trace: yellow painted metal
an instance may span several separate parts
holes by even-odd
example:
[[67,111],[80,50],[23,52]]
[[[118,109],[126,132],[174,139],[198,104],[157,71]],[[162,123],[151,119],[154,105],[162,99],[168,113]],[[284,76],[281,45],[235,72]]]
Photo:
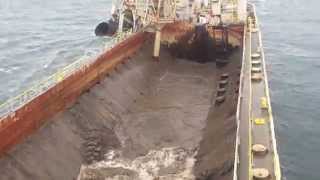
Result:
[[255,125],[264,125],[266,122],[267,121],[263,118],[255,118],[254,121]]
[[[274,168],[275,178],[277,180],[281,180],[281,171],[279,158],[277,150],[277,146],[275,134],[274,129],[273,117],[272,112],[271,104],[270,103],[266,103],[268,104],[268,111],[270,128],[272,136],[273,152],[274,156],[273,157]],[[259,45],[262,56],[263,67],[265,76],[264,80],[265,86],[265,90],[267,102],[270,102],[270,95],[269,90],[268,79],[266,69],[264,53],[262,43],[262,38],[261,31],[258,31],[259,39]],[[253,8],[254,15],[256,18],[256,27],[259,28],[258,25],[259,25],[257,16],[256,14],[255,5],[251,4],[251,5]]]
[[260,100],[260,103],[261,109],[268,109],[268,102],[266,97],[262,97]]
[[59,82],[63,80],[64,80],[64,72],[60,70],[55,74],[55,78],[57,82]]
[[[273,116],[272,117],[271,107],[269,103],[268,104],[268,100],[270,100],[269,92],[268,83],[267,77],[265,77],[264,80],[265,85],[265,89],[266,97],[265,96],[262,100],[261,98],[261,108],[267,108],[269,109],[268,113],[269,117],[269,122],[271,127],[273,148],[274,154],[273,158],[274,167],[274,171],[276,179],[276,180],[280,180],[281,179],[281,175],[279,159],[277,152],[276,141],[274,133]],[[256,15],[255,13],[255,23],[254,28],[256,28],[259,35],[259,47],[258,52],[261,52],[262,56],[262,62],[260,63],[256,62],[256,64],[253,63],[252,65],[258,65],[263,64],[264,75],[267,76],[266,72],[265,68],[263,48],[262,50],[261,32],[258,29],[258,20]],[[255,124],[265,124],[266,122],[260,118],[259,119],[255,119]],[[253,11],[256,13],[255,10]]]

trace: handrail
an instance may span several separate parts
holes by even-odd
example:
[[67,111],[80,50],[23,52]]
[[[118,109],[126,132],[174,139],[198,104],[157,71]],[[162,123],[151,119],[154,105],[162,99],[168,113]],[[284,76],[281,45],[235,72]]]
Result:
[[[274,172],[276,180],[281,180],[281,170],[278,152],[277,151],[277,144],[275,134],[275,128],[274,126],[272,110],[270,100],[271,100],[269,90],[268,78],[267,76],[265,59],[264,50],[265,49],[261,48],[262,60],[264,68],[263,67],[265,76],[264,80],[265,86],[265,92],[267,97],[268,105],[268,111],[270,123],[270,129],[272,138],[273,152],[273,156]],[[254,13],[255,19],[255,25],[258,26],[259,26],[258,20],[256,12],[256,8],[255,5],[250,3],[250,5],[252,8]],[[259,47],[262,47],[262,35],[260,30],[259,33]]]
[[252,180],[253,178],[252,169],[253,165],[252,148],[252,126],[251,122],[252,116],[252,98],[253,100],[252,93],[252,84],[251,80],[252,74],[251,76],[252,62],[252,56],[251,58],[252,50],[252,20],[249,16],[248,21],[248,25],[249,33],[248,40],[249,38],[249,43],[248,48],[249,46],[249,53],[248,51],[249,57],[249,72],[250,70],[249,77],[249,114],[249,120],[248,131],[249,139],[248,150],[249,162],[248,164],[249,178],[247,179]]
[[[18,95],[14,97],[9,99],[5,102],[0,105],[0,123],[6,117],[14,114],[14,112],[29,102],[33,100],[37,97],[41,95],[60,82],[64,80],[68,77],[79,71],[84,69],[93,63],[97,59],[91,58],[82,58],[57,71],[57,72],[36,84],[30,88]],[[122,41],[128,38],[132,34],[132,30],[126,32],[118,33],[109,41],[105,44],[105,50],[109,50],[113,48],[117,44]]]
[[239,134],[240,132],[240,116],[241,104],[242,98],[243,98],[241,93],[242,93],[243,86],[244,72],[245,57],[246,45],[246,38],[245,34],[247,30],[247,28],[248,27],[244,26],[243,44],[242,55],[242,61],[240,77],[239,88],[239,93],[237,105],[236,120],[237,127],[236,134],[235,153],[234,161],[234,165],[233,180],[238,180],[238,164],[240,163],[239,158],[239,154],[240,138]]

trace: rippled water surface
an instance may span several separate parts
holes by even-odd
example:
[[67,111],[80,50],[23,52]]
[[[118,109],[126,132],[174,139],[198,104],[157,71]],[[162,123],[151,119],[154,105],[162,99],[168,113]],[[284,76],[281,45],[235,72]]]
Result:
[[76,60],[85,56],[90,56],[103,47],[103,42],[107,39],[95,38],[93,31],[96,25],[109,16],[110,0],[56,0],[52,1],[48,0],[0,0],[0,96],[0,101],[20,92],[27,87],[34,83],[55,72],[59,69]]
[[[320,180],[319,166],[320,158],[319,154],[320,150],[320,59],[320,21],[319,0],[255,0],[262,29],[270,83],[271,87],[272,102],[275,118],[278,143],[284,179],[293,180]],[[7,0],[0,0],[0,101],[16,94],[37,81],[70,63],[84,56],[88,56],[102,48],[106,39],[96,38],[93,33],[94,26],[109,16],[110,0]]]
[[258,13],[263,32],[263,36],[271,89],[272,103],[276,124],[276,129],[282,169],[285,179],[292,180],[320,180],[320,174],[320,106],[320,21],[319,0],[266,0],[262,1],[254,1],[257,6]]

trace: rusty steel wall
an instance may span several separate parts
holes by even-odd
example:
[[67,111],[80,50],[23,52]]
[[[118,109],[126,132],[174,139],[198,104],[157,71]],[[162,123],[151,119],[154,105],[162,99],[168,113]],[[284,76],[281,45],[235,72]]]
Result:
[[74,104],[77,99],[83,92],[88,91],[90,87],[97,83],[120,63],[123,63],[131,58],[129,57],[134,54],[142,45],[149,36],[148,34],[140,32],[120,43],[113,48],[105,52],[99,56],[94,63],[87,68],[72,75],[61,82],[46,92],[17,110],[13,115],[9,116],[0,122],[0,157],[9,150],[9,149],[40,128],[43,123],[51,117]]
[[193,32],[194,30],[194,26],[191,24],[187,22],[181,21],[183,22],[177,22],[170,24],[166,25],[161,31],[161,40],[162,42],[173,43],[178,42],[182,37],[183,36],[187,34],[185,33]]
[[[162,42],[173,43],[178,42],[182,37],[188,33],[193,33],[195,29],[195,26],[188,22],[184,21],[180,22],[178,22],[171,24],[166,25],[162,30],[161,40]],[[242,46],[243,36],[243,32],[244,26],[241,24],[237,25],[231,25],[227,27],[227,31],[229,38],[229,43],[236,46]],[[218,29],[220,28],[210,28],[208,27],[207,29],[211,37],[220,38],[222,37],[222,32]]]
[[[111,70],[116,69],[116,65],[130,59],[129,57],[133,55],[143,44],[145,40],[153,38],[151,34],[140,32],[120,43],[113,48],[105,52],[98,57],[94,63],[87,68],[72,75],[61,82],[46,92],[17,110],[13,115],[7,117],[0,122],[0,156],[2,156],[5,152],[41,127],[49,118],[71,106],[83,92],[87,91],[95,84],[105,77]],[[187,22],[174,22],[176,23],[166,25],[162,30],[161,39],[162,43],[174,43],[180,40],[185,34],[194,32],[194,26]],[[235,40],[241,42],[243,31],[243,26],[228,27],[228,31]]]

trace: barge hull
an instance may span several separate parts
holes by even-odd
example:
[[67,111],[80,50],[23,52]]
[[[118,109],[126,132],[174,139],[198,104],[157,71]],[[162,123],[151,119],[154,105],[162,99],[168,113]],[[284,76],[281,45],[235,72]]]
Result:
[[[182,161],[174,160],[172,166],[163,168],[167,161],[166,157],[160,160],[159,171],[148,174],[148,178],[156,178],[160,176],[169,179],[174,179],[187,174],[189,179],[231,179],[233,175],[236,123],[235,117],[238,94],[238,85],[242,54],[242,47],[234,47],[227,56],[222,57],[227,64],[221,66],[216,64],[214,56],[208,60],[198,59],[205,57],[198,54],[182,57],[177,57],[174,51],[204,47],[198,44],[194,46],[182,41],[192,39],[194,32],[193,27],[186,24],[178,24],[173,29],[171,25],[163,30],[161,52],[159,60],[155,61],[152,57],[152,35],[145,33],[138,33],[99,57],[94,64],[69,77],[47,92],[17,111],[13,116],[9,116],[1,125],[0,131],[2,159],[0,159],[1,175],[4,179],[76,179],[82,165],[80,176],[87,169],[92,170],[91,164],[101,163],[107,167],[95,169],[94,174],[99,178],[113,178],[125,176],[130,179],[141,178],[148,169],[137,168],[133,165],[142,159],[147,163],[150,155],[165,152]],[[217,89],[221,88],[222,74],[228,74],[228,78],[222,83],[225,89],[223,102],[215,101],[219,95]],[[235,36],[229,38],[234,46],[241,44],[241,28],[236,27]],[[117,168],[107,165],[115,161],[121,163]],[[116,159],[109,159],[109,153],[117,154]],[[208,51],[215,51],[213,45]],[[132,164],[128,167],[122,164]]]

